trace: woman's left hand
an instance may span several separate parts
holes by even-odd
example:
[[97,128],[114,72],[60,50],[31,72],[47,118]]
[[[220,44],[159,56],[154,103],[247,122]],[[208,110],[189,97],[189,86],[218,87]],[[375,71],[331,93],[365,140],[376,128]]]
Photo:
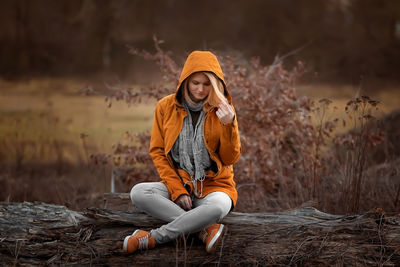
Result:
[[232,122],[233,122],[235,114],[232,107],[227,103],[225,102],[221,102],[219,105],[217,112],[216,110],[216,114],[223,125],[228,124]]

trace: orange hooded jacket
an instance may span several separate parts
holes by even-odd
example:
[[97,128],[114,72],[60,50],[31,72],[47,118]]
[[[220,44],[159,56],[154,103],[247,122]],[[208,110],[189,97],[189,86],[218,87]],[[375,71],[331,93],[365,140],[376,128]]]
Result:
[[[175,168],[170,152],[182,129],[184,118],[188,115],[179,100],[180,91],[183,81],[195,72],[204,71],[212,72],[223,82],[225,89],[225,96],[232,107],[232,100],[225,83],[221,67],[215,55],[207,51],[194,51],[188,57],[182,70],[176,92],[163,98],[157,103],[155,111],[149,150],[150,154],[162,181],[166,186],[173,202],[182,194],[192,195],[194,189],[191,178],[187,172],[183,170]],[[213,108],[206,114],[203,127],[205,143],[210,157],[216,164],[218,168],[217,174],[211,170],[206,170],[206,177],[202,185],[198,182],[197,188],[203,188],[201,196],[197,197],[203,197],[212,192],[217,191],[221,191],[227,193],[232,200],[234,206],[236,205],[237,197],[236,185],[234,181],[233,164],[239,159],[241,150],[240,139],[236,116],[232,123],[225,125],[222,124],[216,114],[216,108]]]

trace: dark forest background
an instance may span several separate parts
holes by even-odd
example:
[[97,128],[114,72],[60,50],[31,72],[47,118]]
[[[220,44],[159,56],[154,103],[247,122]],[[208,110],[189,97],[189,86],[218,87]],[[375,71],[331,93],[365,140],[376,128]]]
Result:
[[164,48],[182,56],[182,61],[187,53],[195,49],[208,49],[229,52],[239,52],[247,57],[260,56],[263,64],[270,64],[278,53],[282,55],[298,48],[304,47],[285,61],[287,65],[293,64],[299,60],[304,60],[313,78],[316,82],[335,82],[358,83],[361,76],[379,80],[398,81],[400,65],[400,1],[394,0],[280,0],[220,1],[204,0],[200,2],[173,0],[160,1],[124,0],[105,1],[101,0],[42,0],[38,1],[22,0],[3,0],[0,5],[0,75],[6,78],[37,75],[85,75],[102,72],[113,73],[124,79],[146,79],[143,70],[150,70],[151,65],[140,59],[128,55],[126,45],[131,44],[138,48],[153,50],[152,34],[165,41]]

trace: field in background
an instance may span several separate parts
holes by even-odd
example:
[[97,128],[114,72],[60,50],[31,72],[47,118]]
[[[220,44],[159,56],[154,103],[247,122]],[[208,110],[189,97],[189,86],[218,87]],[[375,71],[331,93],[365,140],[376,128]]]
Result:
[[[101,205],[101,195],[110,190],[110,166],[98,167],[89,166],[88,158],[91,153],[112,153],[112,146],[122,139],[126,131],[136,133],[151,129],[154,101],[129,107],[124,102],[114,102],[109,109],[102,96],[82,96],[79,91],[87,82],[79,79],[43,78],[20,81],[8,81],[0,80],[0,187],[4,188],[0,194],[0,201],[32,201],[36,200],[68,205],[74,208],[80,208],[90,205]],[[344,117],[344,108],[347,102],[356,95],[358,89],[350,86],[322,85],[300,85],[297,94],[303,94],[316,101],[322,98],[328,98],[333,100],[331,107],[337,106],[336,111],[330,110],[328,117]],[[400,89],[393,87],[375,93],[361,92],[360,95],[368,94],[372,99],[382,101],[377,115],[379,117],[400,107]],[[338,131],[346,131],[347,127],[341,127]],[[97,90],[105,85],[99,84]]]
[[[298,95],[304,95],[315,101],[326,98],[331,100],[332,102],[328,111],[327,118],[337,118],[342,119],[346,118],[345,113],[345,108],[348,101],[356,97],[366,95],[370,97],[371,99],[379,101],[378,110],[374,110],[374,116],[380,118],[392,111],[400,108],[400,88],[395,86],[386,86],[382,88],[375,88],[375,90],[367,90],[348,85],[336,85],[318,84],[308,85],[304,84],[296,87]],[[341,124],[334,130],[341,133],[348,130],[353,126],[348,123],[345,127]]]
[[[154,101],[146,104],[140,104],[130,107],[121,102],[114,102],[109,109],[103,96],[82,96],[79,91],[86,83],[77,79],[38,79],[36,80],[18,81],[12,82],[0,81],[1,94],[0,99],[0,139],[11,143],[25,140],[37,143],[46,143],[57,140],[66,146],[63,150],[65,159],[74,164],[79,159],[85,158],[87,153],[105,152],[110,154],[113,145],[120,140],[126,131],[135,133],[150,130],[154,105]],[[54,155],[35,154],[31,151],[30,159],[42,161],[51,161]],[[12,155],[8,154],[6,160],[9,164]],[[84,136],[86,149],[83,144],[82,133]]]
[[[150,130],[154,104],[154,101],[129,107],[124,103],[115,101],[109,109],[103,96],[81,96],[80,89],[87,85],[86,81],[78,79],[41,78],[21,81],[8,81],[0,80],[0,186],[0,201],[41,201],[66,205],[77,209],[90,206],[102,206],[102,193],[110,191],[110,166],[92,166],[89,162],[91,153],[112,153],[114,144],[122,139],[126,131],[134,133]],[[106,85],[101,84],[99,90]]]

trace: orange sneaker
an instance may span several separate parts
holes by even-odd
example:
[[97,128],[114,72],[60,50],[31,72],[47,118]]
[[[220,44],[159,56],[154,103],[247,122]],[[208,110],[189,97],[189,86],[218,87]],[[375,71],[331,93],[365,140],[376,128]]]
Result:
[[220,224],[214,224],[204,229],[199,233],[199,237],[206,245],[206,251],[209,253],[213,253],[216,249],[222,240],[223,235],[226,233],[227,229],[226,225]]
[[133,234],[125,237],[123,245],[123,251],[127,253],[132,253],[139,249],[141,250],[144,249],[154,248],[155,246],[155,240],[154,238],[150,236],[150,233],[142,230],[136,230]]

